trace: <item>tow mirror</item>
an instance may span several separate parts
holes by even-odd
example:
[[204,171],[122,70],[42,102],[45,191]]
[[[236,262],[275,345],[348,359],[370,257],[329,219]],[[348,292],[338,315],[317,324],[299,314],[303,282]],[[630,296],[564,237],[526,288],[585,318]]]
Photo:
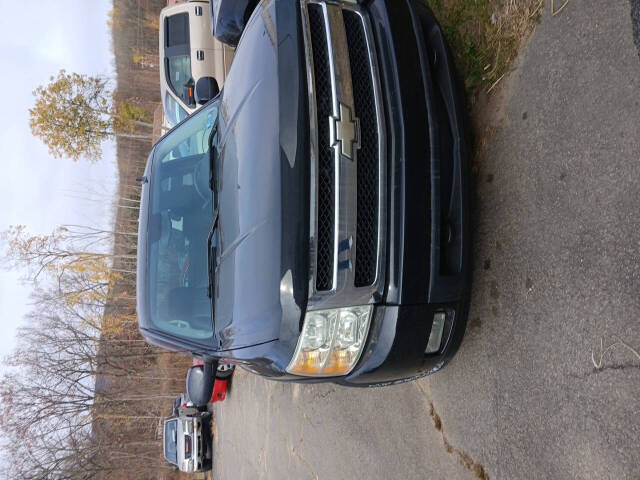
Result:
[[195,99],[198,104],[203,105],[205,104],[216,96],[217,96],[220,91],[219,86],[217,80],[213,77],[201,77],[197,82],[195,88]]
[[215,378],[215,373],[217,369],[217,362],[208,361],[201,365],[192,366],[188,371],[186,381],[186,392],[188,397],[196,407],[206,407],[210,400],[213,393]]

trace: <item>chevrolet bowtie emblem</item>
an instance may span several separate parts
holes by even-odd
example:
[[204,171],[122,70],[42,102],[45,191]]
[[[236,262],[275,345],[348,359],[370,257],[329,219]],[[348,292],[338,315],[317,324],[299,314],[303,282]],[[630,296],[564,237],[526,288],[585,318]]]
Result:
[[360,148],[360,126],[358,118],[352,118],[352,113],[350,108],[340,102],[338,117],[330,117],[330,138],[331,146],[335,148],[340,144],[340,153],[351,160],[355,160],[355,156],[356,150]]

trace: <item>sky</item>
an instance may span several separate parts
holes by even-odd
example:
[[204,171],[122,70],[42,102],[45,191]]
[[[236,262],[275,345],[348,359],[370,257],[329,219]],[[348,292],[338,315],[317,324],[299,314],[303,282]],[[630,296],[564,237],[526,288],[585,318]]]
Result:
[[[28,110],[34,103],[33,91],[37,86],[48,83],[50,77],[62,69],[83,74],[114,76],[113,55],[111,49],[111,33],[107,23],[107,12],[113,8],[112,0],[34,0],[28,3],[12,0],[0,0],[3,14],[0,18],[0,56],[3,66],[0,78],[0,151],[2,155],[0,191],[0,231],[5,231],[11,225],[25,225],[31,233],[46,234],[62,224],[79,224],[91,226],[108,226],[111,222],[112,197],[118,181],[113,142],[103,143],[103,159],[93,165],[84,160],[75,163],[68,159],[56,159],[50,156],[45,145],[30,133]],[[0,270],[0,358],[9,355],[15,345],[15,333],[29,309],[30,285],[20,281],[25,272]]]

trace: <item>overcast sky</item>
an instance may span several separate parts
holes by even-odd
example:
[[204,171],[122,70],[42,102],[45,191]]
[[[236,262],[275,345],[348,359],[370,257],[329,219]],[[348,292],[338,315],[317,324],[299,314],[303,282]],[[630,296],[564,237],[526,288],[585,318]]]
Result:
[[[108,226],[111,219],[111,201],[117,178],[113,144],[103,144],[103,159],[96,164],[51,158],[43,143],[30,134],[28,110],[33,104],[32,91],[39,85],[44,84],[61,69],[76,73],[113,75],[113,55],[111,51],[111,34],[107,23],[107,13],[112,7],[112,0],[35,0],[28,2],[0,0],[2,11],[0,18],[0,57],[4,72],[0,77],[0,149],[2,153],[0,193],[0,231],[6,230],[9,225],[23,224],[34,233],[49,233],[59,225],[73,223],[95,226],[99,225]],[[0,357],[7,355],[15,343],[15,330],[28,310],[30,286],[20,283],[21,272],[8,272],[0,270]]]

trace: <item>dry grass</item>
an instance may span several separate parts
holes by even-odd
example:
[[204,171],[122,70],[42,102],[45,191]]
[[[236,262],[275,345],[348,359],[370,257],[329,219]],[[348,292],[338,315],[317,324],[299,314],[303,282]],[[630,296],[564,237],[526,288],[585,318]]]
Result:
[[[617,338],[615,342],[611,344],[604,348],[604,340],[605,339],[601,338],[599,354],[597,359],[594,351],[592,351],[592,355],[591,357],[593,365],[596,370],[600,370],[608,367],[604,367],[604,358],[608,351],[617,349],[619,346],[628,351],[640,361],[640,351],[636,349],[629,344],[618,338]],[[617,368],[623,367],[626,365],[622,365]],[[627,366],[635,366],[630,364]]]
[[490,92],[507,73],[523,41],[531,32],[539,20],[545,0],[429,0],[429,4],[437,17],[450,44],[457,64],[463,77],[468,92],[472,95],[483,89]]

